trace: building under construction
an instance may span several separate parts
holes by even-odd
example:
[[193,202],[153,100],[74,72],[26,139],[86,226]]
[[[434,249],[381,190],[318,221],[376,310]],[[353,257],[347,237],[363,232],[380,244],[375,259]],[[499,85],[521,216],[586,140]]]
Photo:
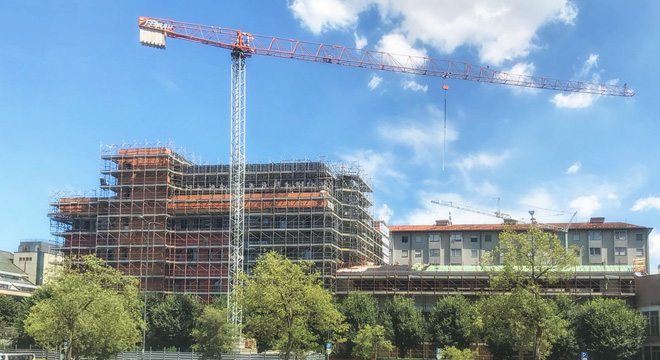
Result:
[[[100,192],[93,196],[60,196],[50,204],[51,233],[63,240],[63,252],[68,255],[94,254],[125,273],[140,278],[141,288],[161,292],[189,292],[207,298],[227,292],[229,249],[229,165],[199,165],[184,153],[167,144],[152,146],[102,146]],[[370,212],[372,190],[357,165],[333,165],[320,161],[296,161],[247,165],[245,181],[245,261],[248,270],[260,255],[269,251],[275,251],[293,260],[312,261],[327,287],[334,289],[337,269],[358,265],[383,263],[382,235],[376,228]]]

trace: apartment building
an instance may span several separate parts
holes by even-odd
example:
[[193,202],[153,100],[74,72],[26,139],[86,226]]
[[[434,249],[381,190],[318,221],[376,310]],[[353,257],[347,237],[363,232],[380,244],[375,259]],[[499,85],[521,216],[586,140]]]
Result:
[[[437,221],[435,225],[406,225],[389,227],[392,234],[392,264],[408,265],[421,264],[454,265],[480,265],[483,256],[497,247],[499,234],[505,229],[505,224],[477,224],[453,225],[446,221]],[[581,265],[633,265],[634,259],[640,259],[645,265],[645,269],[650,269],[647,256],[649,235],[653,228],[620,222],[605,222],[603,217],[592,217],[589,222],[570,224],[567,233],[557,232],[563,244],[575,245],[580,248],[579,258]],[[518,231],[525,231],[530,225],[517,224],[506,225]],[[565,228],[568,224],[546,224],[554,228]]]
[[48,281],[48,277],[51,271],[52,267],[62,262],[63,256],[58,245],[49,241],[41,240],[25,240],[20,242],[18,249],[14,254],[13,260],[14,264],[24,272],[28,274],[30,282],[36,285],[43,285]]

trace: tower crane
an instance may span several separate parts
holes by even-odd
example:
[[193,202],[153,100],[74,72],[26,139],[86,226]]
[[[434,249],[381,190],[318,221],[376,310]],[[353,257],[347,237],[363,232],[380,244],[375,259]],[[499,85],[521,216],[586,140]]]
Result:
[[626,86],[600,84],[535,76],[511,74],[462,62],[441,60],[424,57],[402,55],[351,48],[339,45],[321,44],[271,36],[253,34],[239,30],[147,17],[139,17],[140,41],[145,46],[165,49],[167,37],[185,40],[231,50],[231,128],[230,185],[231,200],[230,211],[230,255],[228,299],[231,320],[235,325],[242,322],[242,312],[234,296],[240,284],[238,274],[243,268],[244,228],[245,128],[245,60],[253,55],[260,55],[395,72],[451,79],[466,80],[514,86],[602,95],[630,97],[636,93]]
[[493,212],[461,204],[457,204],[457,203],[439,200],[431,200],[431,203],[435,204],[454,208],[471,212],[503,219],[505,223],[511,223],[515,224],[519,221],[515,219],[508,214],[499,211]]

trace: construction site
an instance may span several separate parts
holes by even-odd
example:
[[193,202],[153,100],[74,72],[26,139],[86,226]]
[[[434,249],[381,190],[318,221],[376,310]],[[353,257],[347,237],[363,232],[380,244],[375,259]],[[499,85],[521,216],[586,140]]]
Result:
[[[142,145],[102,146],[100,192],[95,196],[62,196],[53,200],[49,214],[52,234],[62,240],[62,251],[68,255],[94,254],[125,273],[140,278],[142,289],[158,292],[187,292],[207,299],[228,292],[229,233],[230,225],[229,165],[198,165],[171,146],[143,144]],[[294,261],[312,261],[327,287],[334,290],[337,269],[357,265],[383,264],[382,239],[370,214],[372,189],[363,177],[359,166],[345,164],[333,165],[320,161],[292,161],[266,164],[247,164],[245,174],[245,240],[244,255],[247,272],[263,252],[275,251]]]

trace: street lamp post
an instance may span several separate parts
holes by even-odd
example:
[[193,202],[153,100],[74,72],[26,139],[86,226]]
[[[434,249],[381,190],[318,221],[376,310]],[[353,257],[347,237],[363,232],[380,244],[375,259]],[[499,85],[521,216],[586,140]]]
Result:
[[143,327],[142,356],[144,360],[145,349],[146,347],[146,337],[147,315],[147,295],[149,271],[149,240],[151,237],[151,244],[155,244],[155,225],[163,225],[161,223],[154,221],[147,220],[144,216],[140,215],[139,218],[144,221],[148,223],[148,228],[153,225],[152,230],[152,235],[147,238],[146,261],[146,267],[144,281],[144,286],[143,315],[143,319],[144,325]]

